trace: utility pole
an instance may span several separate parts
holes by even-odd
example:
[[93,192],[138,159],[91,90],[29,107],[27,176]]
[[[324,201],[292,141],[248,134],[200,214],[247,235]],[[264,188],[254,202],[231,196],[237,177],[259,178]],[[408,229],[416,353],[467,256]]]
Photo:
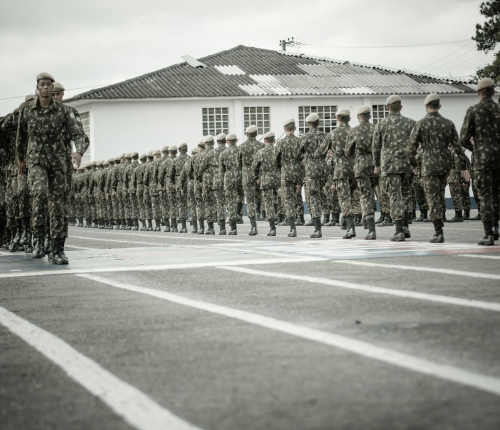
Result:
[[287,40],[280,40],[280,44],[282,48],[282,51],[286,51],[286,48],[288,44],[290,47],[303,45],[303,43],[297,41],[296,42],[292,36],[291,40],[289,37]]

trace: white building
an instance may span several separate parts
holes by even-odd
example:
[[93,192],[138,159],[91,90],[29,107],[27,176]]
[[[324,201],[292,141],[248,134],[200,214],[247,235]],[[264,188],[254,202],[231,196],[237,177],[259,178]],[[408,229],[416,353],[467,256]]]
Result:
[[374,124],[386,115],[384,104],[389,94],[399,94],[403,100],[403,115],[418,120],[425,115],[423,101],[427,94],[434,92],[441,95],[442,114],[453,121],[459,131],[467,108],[478,101],[474,84],[458,81],[449,81],[441,77],[371,65],[367,65],[286,52],[241,46],[197,60],[187,56],[184,62],[123,82],[77,95],[66,101],[81,113],[91,144],[83,162],[113,157],[125,152],[137,151],[141,153],[167,145],[186,142],[191,149],[204,135],[235,132],[242,143],[245,127],[250,124],[258,125],[260,135],[272,129],[279,137],[283,130],[282,123],[291,116],[297,120],[300,134],[305,130],[304,118],[313,110],[319,113],[324,131],[329,131],[336,126],[335,113],[339,108],[349,108],[352,113],[351,125],[357,125],[355,113],[362,105],[372,105]]

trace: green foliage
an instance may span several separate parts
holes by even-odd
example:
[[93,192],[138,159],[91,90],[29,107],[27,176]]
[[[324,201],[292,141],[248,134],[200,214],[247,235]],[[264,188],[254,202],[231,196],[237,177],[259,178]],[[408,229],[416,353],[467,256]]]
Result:
[[[477,49],[481,51],[489,52],[494,49],[496,45],[500,42],[500,0],[492,0],[481,3],[480,7],[480,13],[487,18],[486,22],[482,25],[478,24],[476,26],[476,35],[472,39],[476,41]],[[496,83],[500,83],[500,59],[499,52],[496,52],[494,62],[482,68],[477,69],[476,74],[476,80],[479,80],[485,77],[489,77],[495,80]]]

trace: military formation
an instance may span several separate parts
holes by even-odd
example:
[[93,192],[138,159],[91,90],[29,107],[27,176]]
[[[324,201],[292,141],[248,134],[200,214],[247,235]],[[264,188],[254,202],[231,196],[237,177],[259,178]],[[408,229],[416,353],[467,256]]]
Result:
[[[444,243],[443,222],[462,222],[470,219],[482,221],[485,233],[479,245],[492,245],[499,239],[500,185],[500,108],[493,100],[494,82],[486,77],[477,84],[479,103],[468,109],[460,136],[451,121],[440,115],[440,97],[431,93],[424,101],[425,117],[417,122],[400,114],[403,107],[401,96],[393,95],[386,100],[388,116],[374,125],[370,121],[372,108],[363,105],[357,112],[358,125],[350,128],[351,114],[347,109],[337,110],[337,127],[327,134],[321,131],[321,120],[316,112],[306,118],[309,132],[296,137],[296,120],[284,121],[284,137],[277,141],[274,132],[265,133],[262,142],[257,139],[258,129],[253,124],[246,129],[246,139],[240,145],[234,133],[205,136],[188,154],[188,144],[171,145],[145,153],[124,153],[117,157],[81,165],[81,159],[89,144],[78,111],[62,103],[65,88],[44,72],[37,76],[37,91],[11,113],[0,119],[0,147],[3,163],[0,178],[0,239],[3,247],[12,252],[23,249],[34,258],[50,257],[54,264],[68,264],[64,249],[69,226],[88,228],[153,231],[188,233],[187,222],[193,234],[215,235],[217,223],[219,235],[237,235],[237,225],[243,223],[244,202],[251,225],[249,236],[258,235],[257,221],[269,221],[269,236],[277,236],[276,225],[289,226],[288,237],[297,237],[297,225],[314,226],[311,238],[321,238],[323,226],[339,226],[345,231],[344,240],[356,237],[356,227],[364,226],[368,231],[365,240],[376,240],[376,227],[395,226],[392,241],[399,242],[411,237],[409,225],[415,222],[433,222],[435,232],[430,243]],[[449,185],[456,216],[446,221],[445,187]],[[475,218],[470,218],[470,180],[479,211]],[[305,224],[302,191],[312,220]],[[382,215],[375,221],[376,199]],[[465,148],[473,153],[470,161],[464,153]],[[418,204],[420,216],[415,213]]]

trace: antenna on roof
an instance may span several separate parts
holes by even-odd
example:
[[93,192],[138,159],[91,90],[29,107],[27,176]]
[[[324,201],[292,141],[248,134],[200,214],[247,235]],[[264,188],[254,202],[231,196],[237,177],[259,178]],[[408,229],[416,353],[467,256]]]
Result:
[[291,47],[304,45],[302,44],[304,43],[297,41],[296,42],[292,36],[291,40],[289,37],[287,40],[280,40],[280,44],[282,48],[283,51],[286,51],[286,47],[287,45]]

